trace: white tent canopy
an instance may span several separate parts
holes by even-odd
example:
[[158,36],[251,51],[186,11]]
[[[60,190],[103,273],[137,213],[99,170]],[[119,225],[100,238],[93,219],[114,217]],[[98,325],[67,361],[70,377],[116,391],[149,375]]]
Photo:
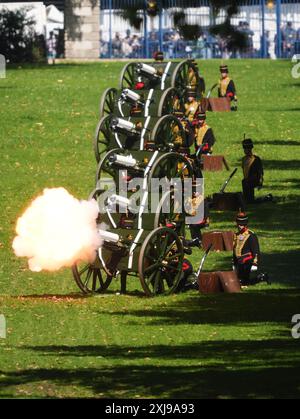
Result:
[[47,22],[49,23],[53,23],[64,24],[64,14],[57,9],[54,5],[50,5],[46,7]]

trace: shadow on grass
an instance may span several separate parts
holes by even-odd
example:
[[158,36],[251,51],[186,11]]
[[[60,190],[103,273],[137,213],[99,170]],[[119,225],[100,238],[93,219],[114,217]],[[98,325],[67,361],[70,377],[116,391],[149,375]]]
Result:
[[289,331],[292,317],[299,312],[300,290],[291,290],[280,289],[258,290],[254,288],[247,292],[240,294],[199,295],[196,293],[181,301],[169,302],[167,306],[162,307],[150,307],[152,309],[124,311],[109,311],[108,315],[120,316],[122,317],[129,316],[128,322],[132,324],[139,324],[138,318],[149,319],[149,324],[154,325],[193,324],[202,325],[228,325],[239,326],[243,324],[246,326],[252,323],[272,324],[278,323],[287,325],[287,334]]
[[264,160],[263,162],[265,171],[266,170],[286,170],[284,171],[293,170],[300,170],[300,160]]
[[255,141],[255,145],[267,145],[284,146],[300,146],[300,141],[288,140],[281,140],[283,139],[277,140],[276,139],[269,141],[270,140],[265,140]]
[[[63,386],[76,386],[79,393],[81,389],[90,392],[92,396],[101,396],[107,398],[153,397],[158,398],[232,398],[295,398],[300,396],[300,360],[299,341],[275,339],[261,342],[241,341],[220,341],[195,343],[177,346],[140,346],[136,347],[112,346],[46,346],[27,348],[49,356],[92,357],[104,357],[120,363],[113,367],[67,369],[51,368],[29,369],[16,372],[0,371],[0,383],[6,393],[13,392],[14,387],[29,384],[32,392],[39,382],[56,385],[59,391],[63,392]],[[177,361],[176,365],[148,365],[152,361]],[[131,360],[131,365],[120,364]],[[182,365],[187,361],[189,365]]]

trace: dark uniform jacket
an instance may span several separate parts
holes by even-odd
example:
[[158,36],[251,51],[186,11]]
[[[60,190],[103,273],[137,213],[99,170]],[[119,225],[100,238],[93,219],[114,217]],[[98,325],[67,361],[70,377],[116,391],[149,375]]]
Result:
[[196,127],[195,132],[195,142],[196,150],[203,145],[202,150],[203,154],[212,152],[213,145],[214,145],[216,141],[215,138],[212,128],[211,128],[206,124],[205,124],[201,127]]
[[236,99],[236,90],[235,85],[233,80],[228,77],[225,79],[221,79],[219,83],[219,97],[228,97],[232,101]]
[[244,179],[252,183],[256,186],[262,186],[263,184],[263,180],[264,174],[263,165],[261,159],[257,156],[253,155],[251,156],[245,156],[242,161],[242,166],[244,174]]
[[257,236],[253,232],[246,228],[244,231],[235,233],[234,237],[233,260],[235,266],[239,265],[250,264],[258,265],[260,258],[260,251],[259,242]]

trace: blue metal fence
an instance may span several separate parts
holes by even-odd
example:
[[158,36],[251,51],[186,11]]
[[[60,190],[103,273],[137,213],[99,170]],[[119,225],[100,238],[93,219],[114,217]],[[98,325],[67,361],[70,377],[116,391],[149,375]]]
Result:
[[[156,17],[149,17],[146,12],[147,0],[101,0],[101,58],[151,58],[155,51],[162,50],[167,58],[273,58],[286,58],[300,52],[300,1],[290,0],[239,0],[240,10],[239,14],[232,19],[232,24],[247,35],[247,50],[231,52],[227,50],[225,40],[211,35],[209,29],[214,22],[221,23],[225,15],[221,13],[215,20],[212,13],[209,0],[158,0],[159,12]],[[202,29],[202,33],[197,40],[187,41],[182,38],[177,30],[175,30],[172,15],[183,7],[189,24],[199,24]],[[120,8],[140,6],[137,13],[142,19],[140,30],[136,29],[120,16]]]

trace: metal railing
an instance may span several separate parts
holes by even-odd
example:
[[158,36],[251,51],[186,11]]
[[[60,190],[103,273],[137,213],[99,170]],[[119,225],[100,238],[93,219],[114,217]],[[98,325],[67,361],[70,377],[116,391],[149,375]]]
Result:
[[[239,30],[247,35],[247,50],[231,52],[227,50],[224,39],[212,36],[209,30],[213,22],[220,23],[225,15],[222,14],[215,19],[212,14],[210,2],[206,0],[160,0],[158,3],[160,7],[158,15],[153,18],[148,16],[145,10],[147,1],[144,8],[137,11],[143,20],[139,30],[133,28],[129,23],[120,16],[120,6],[132,7],[142,4],[141,0],[101,0],[101,58],[151,58],[155,51],[162,50],[167,58],[287,58],[300,53],[300,2],[293,0],[248,0],[240,1],[240,13],[232,19],[232,24]],[[189,41],[183,39],[174,27],[172,15],[183,6],[189,24],[199,24],[202,29],[202,33],[197,40]]]

